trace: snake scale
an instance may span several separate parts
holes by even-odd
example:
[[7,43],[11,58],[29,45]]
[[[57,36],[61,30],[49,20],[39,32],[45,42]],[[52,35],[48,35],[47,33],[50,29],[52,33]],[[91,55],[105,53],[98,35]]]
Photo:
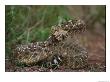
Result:
[[39,63],[48,67],[50,67],[54,65],[62,65],[68,68],[68,67],[71,68],[75,69],[76,68],[82,68],[86,66],[87,65],[87,61],[88,57],[87,50],[82,46],[75,42],[75,40],[74,36],[78,33],[83,32],[85,30],[86,26],[83,20],[77,19],[79,20],[74,19],[76,20],[71,20],[61,23],[63,24],[56,25],[51,27],[51,33],[47,40],[46,40],[42,42],[37,42],[25,44],[17,45],[15,49],[13,51],[14,63],[17,64],[23,65],[25,64],[26,66],[39,65]]

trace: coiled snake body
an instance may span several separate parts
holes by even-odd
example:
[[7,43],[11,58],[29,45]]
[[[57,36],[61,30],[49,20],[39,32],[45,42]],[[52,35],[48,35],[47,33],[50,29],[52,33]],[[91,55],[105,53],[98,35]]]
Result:
[[39,63],[39,62],[43,64],[43,63],[47,62],[45,63],[49,66],[55,65],[54,64],[58,65],[60,64],[74,69],[75,68],[81,68],[87,65],[87,58],[88,58],[86,49],[78,44],[79,43],[75,43],[75,40],[73,36],[79,32],[81,32],[85,30],[85,23],[81,20],[70,20],[68,21],[63,23],[59,25],[52,26],[51,31],[51,33],[49,37],[46,41],[42,42],[38,42],[18,45],[17,46],[13,51],[14,61],[16,64],[24,64],[29,66],[30,65],[34,65]]

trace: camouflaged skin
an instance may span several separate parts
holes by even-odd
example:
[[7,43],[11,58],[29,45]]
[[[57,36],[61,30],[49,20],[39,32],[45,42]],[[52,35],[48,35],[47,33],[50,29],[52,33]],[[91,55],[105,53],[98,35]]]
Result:
[[27,44],[22,45],[17,45],[15,49],[13,51],[13,55],[15,64],[24,64],[28,66],[34,65],[40,62],[42,63],[46,62],[45,64],[49,65],[47,66],[52,66],[54,64],[61,64],[61,65],[75,69],[76,68],[81,68],[87,65],[87,60],[88,58],[86,49],[77,43],[76,44],[72,36],[76,34],[84,31],[86,27],[84,22],[81,20],[70,20],[68,21],[63,23],[59,25],[52,26],[51,31],[51,33],[49,37],[46,41],[42,42],[29,43]]

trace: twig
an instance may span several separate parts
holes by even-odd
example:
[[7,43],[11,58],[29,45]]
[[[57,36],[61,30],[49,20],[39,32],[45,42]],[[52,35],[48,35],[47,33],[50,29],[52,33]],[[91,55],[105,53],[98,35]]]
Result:
[[28,43],[29,39],[29,34],[30,36],[29,29],[27,32],[27,36],[26,43]]

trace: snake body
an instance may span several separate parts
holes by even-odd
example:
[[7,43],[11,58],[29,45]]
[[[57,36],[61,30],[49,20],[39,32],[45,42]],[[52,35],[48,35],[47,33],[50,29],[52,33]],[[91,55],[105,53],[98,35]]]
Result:
[[52,66],[54,64],[58,65],[60,64],[74,69],[75,68],[81,68],[87,65],[87,60],[88,58],[86,49],[78,44],[79,43],[75,43],[74,35],[81,32],[85,30],[86,26],[84,22],[81,20],[70,20],[68,21],[63,23],[59,25],[52,26],[51,29],[51,33],[47,40],[43,42],[38,42],[25,44],[17,45],[15,49],[13,50],[14,62],[17,64],[24,64],[29,66],[32,65],[38,64],[40,62],[45,63],[49,66]]

